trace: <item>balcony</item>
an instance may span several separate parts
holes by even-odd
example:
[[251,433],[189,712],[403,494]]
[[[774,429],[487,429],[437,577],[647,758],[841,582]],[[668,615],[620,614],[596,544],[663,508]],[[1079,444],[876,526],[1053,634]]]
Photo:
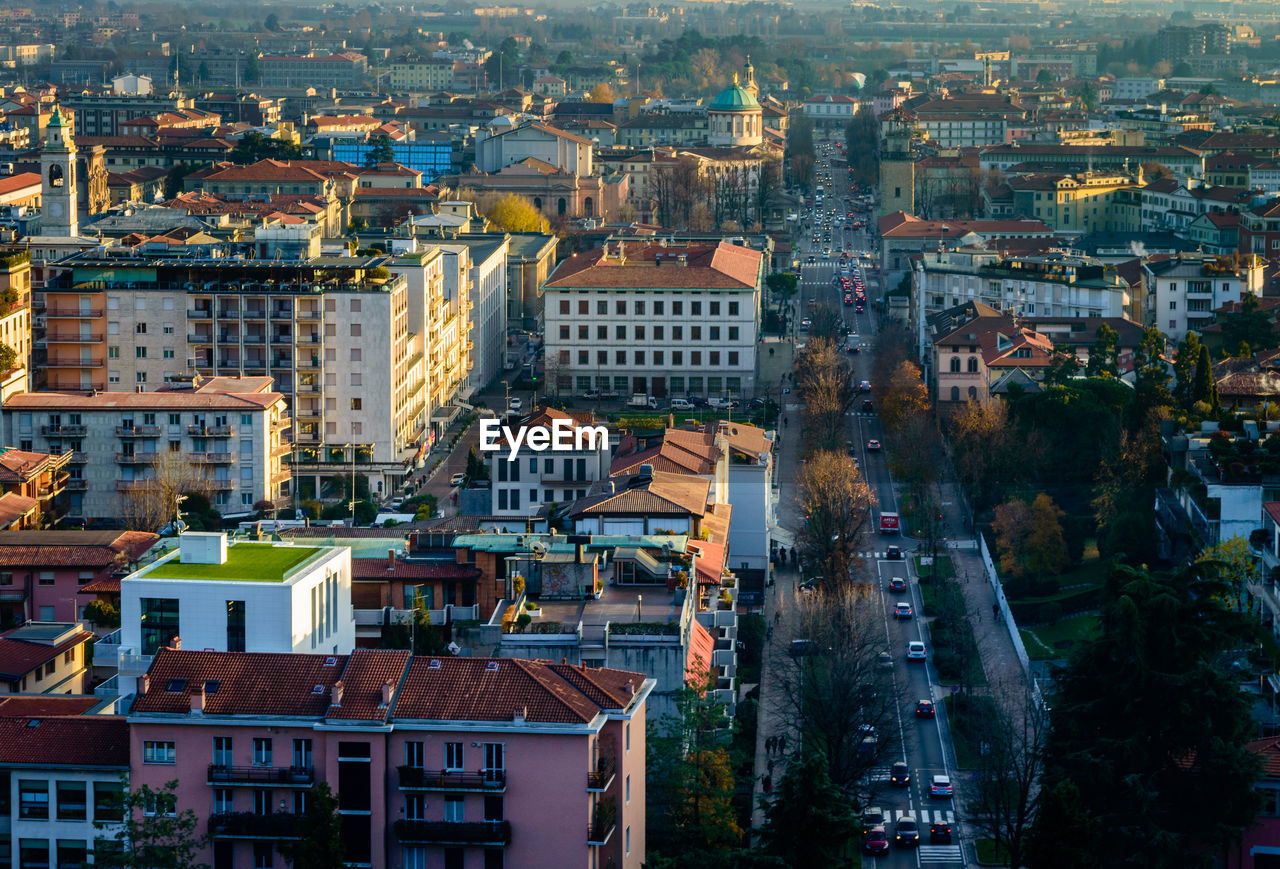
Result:
[[155,462],[158,456],[157,453],[152,452],[150,453],[115,453],[115,462],[122,464],[151,464]]
[[71,319],[82,319],[97,318],[103,316],[104,310],[99,308],[64,309],[56,308],[44,310],[44,317],[52,319],[62,318]]
[[209,333],[188,334],[188,342],[192,344],[210,344],[214,343],[213,335]]
[[259,308],[246,308],[244,312],[244,319],[250,319],[259,320],[267,318],[265,309]]
[[45,336],[46,343],[101,343],[104,339],[103,333],[79,333],[75,334],[69,333],[64,334],[56,333],[50,333]]
[[143,491],[152,485],[153,481],[144,479],[142,480],[116,480],[116,486],[117,490],[124,493]]
[[315,783],[314,769],[309,767],[232,766],[216,764],[209,764],[206,783],[212,786],[238,785],[255,786],[275,786],[309,788]]
[[271,311],[271,319],[293,319],[293,310],[290,308],[278,308]]
[[87,433],[87,427],[83,425],[42,425],[40,431],[43,436],[54,437],[84,437]]
[[322,314],[318,308],[314,308],[300,307],[297,312],[297,320],[309,321],[318,320],[322,319]]
[[308,335],[308,334],[304,332],[298,335],[298,344],[320,344],[320,333],[314,332]]
[[221,309],[218,314],[218,319],[237,320],[240,318],[240,313],[239,309]]
[[116,426],[114,431],[117,437],[124,438],[158,437],[160,434],[160,428],[156,425],[136,425],[131,427],[123,426]]
[[228,479],[216,479],[209,481],[209,487],[215,491],[232,491],[235,487],[235,481]]
[[232,454],[228,453],[217,453],[208,452],[204,453],[192,453],[189,457],[191,462],[201,464],[228,464],[232,462]]
[[105,364],[105,360],[97,360],[90,358],[56,357],[51,357],[45,363],[46,367],[55,368],[102,368]]
[[[474,772],[457,770],[427,770],[417,767],[399,766],[399,789],[410,791],[470,792],[503,793],[506,788],[505,770],[491,770]],[[371,611],[381,617],[383,610]]]
[[597,761],[595,770],[588,772],[587,779],[587,792],[602,792],[607,790],[614,780],[616,773],[616,759],[612,757],[600,757]]
[[234,434],[232,425],[217,425],[213,426],[199,425],[189,425],[187,428],[188,435],[198,437],[229,437]]
[[245,335],[242,343],[249,344],[260,345],[265,344],[265,336],[261,335]]
[[510,844],[511,830],[509,821],[458,822],[397,820],[394,825],[395,832],[402,843],[445,845],[478,845],[505,846]]
[[245,812],[212,814],[209,820],[209,834],[216,839],[249,839],[260,840],[271,839],[282,840],[299,838],[299,816],[289,813],[279,812],[263,815]]
[[188,319],[199,319],[204,320],[211,319],[213,313],[208,309],[189,309],[187,312]]
[[67,491],[76,492],[85,492],[89,488],[86,480],[78,478],[72,478],[67,480],[66,487]]
[[293,336],[286,334],[273,334],[271,337],[271,344],[283,344],[288,345],[293,343]]
[[597,807],[595,819],[588,827],[587,844],[593,846],[603,846],[607,844],[616,828],[616,807],[611,803],[602,803]]

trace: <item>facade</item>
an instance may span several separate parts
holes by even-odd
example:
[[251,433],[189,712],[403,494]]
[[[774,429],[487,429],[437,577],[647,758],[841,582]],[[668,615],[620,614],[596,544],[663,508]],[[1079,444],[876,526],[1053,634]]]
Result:
[[656,397],[746,395],[755,394],[759,303],[765,259],[760,251],[727,243],[711,244],[672,241],[628,244],[620,241],[564,259],[544,287],[546,359],[554,370],[559,390],[580,394],[594,388]]
[[1038,391],[1045,372],[1054,363],[1055,353],[1051,340],[1030,329],[1019,327],[1012,318],[1003,315],[998,317],[982,316],[966,323],[954,331],[938,336],[933,342],[931,366],[936,384],[935,398],[942,413],[954,412],[970,400],[986,404],[995,395],[1007,393],[1012,385],[1026,392]]
[[[202,859],[218,869],[247,866],[285,867],[274,843],[296,832],[310,786],[327,781],[337,794],[347,860],[376,869],[414,866],[641,867],[645,856],[644,774],[646,702],[654,684],[641,673],[508,659],[411,657],[407,651],[356,650],[348,656],[235,654],[162,650],[143,681],[129,717],[133,783],[157,786],[178,778],[177,807],[207,818],[212,842]],[[270,693],[259,689],[264,676],[274,686]]]
[[[486,458],[490,468],[491,492],[490,516],[514,516],[535,515],[548,504],[564,504],[585,497],[594,482],[605,478],[609,474],[610,446],[607,438],[598,438],[594,449],[586,448],[572,451],[536,452],[523,445],[512,461],[508,449],[487,454]],[[560,420],[579,426],[596,426],[593,414],[571,413],[545,407],[523,424],[528,427],[543,426],[549,428]]]
[[5,398],[14,391],[22,391],[30,388],[30,376],[32,353],[32,331],[31,308],[32,286],[31,255],[28,251],[0,252],[0,343],[15,350],[15,369],[0,374],[0,399]]
[[1080,173],[1075,175],[1034,174],[1012,177],[1007,182],[1013,197],[1013,212],[1015,216],[1041,220],[1059,233],[1081,233],[1124,231],[1134,229],[1128,209],[1122,206],[1116,196],[1117,192],[1135,189],[1140,183],[1121,173]]
[[882,286],[889,290],[896,287],[904,275],[910,273],[915,255],[945,247],[955,247],[998,239],[1050,239],[1054,237],[1054,230],[1042,221],[1030,219],[1016,220],[923,220],[902,211],[879,218],[878,233],[880,237]]
[[454,70],[454,61],[434,58],[418,61],[406,60],[393,63],[390,67],[390,85],[393,90],[416,92],[436,92],[446,90],[452,85]]
[[60,105],[74,113],[76,135],[80,137],[110,137],[119,136],[123,125],[134,118],[195,107],[192,99],[178,94],[153,93],[147,94],[78,94],[70,93],[61,99]]
[[1181,341],[1189,330],[1201,332],[1216,320],[1213,312],[1226,305],[1240,302],[1246,294],[1262,295],[1264,267],[1262,260],[1254,257],[1241,258],[1239,268],[1233,267],[1231,260],[1208,254],[1182,253],[1179,257],[1144,262],[1143,267],[1148,294],[1154,300],[1148,324],[1156,327],[1173,341]]
[[364,84],[367,74],[367,57],[358,53],[349,51],[328,55],[285,56],[259,56],[259,86],[265,88],[313,87],[318,88],[353,88]]
[[86,644],[93,636],[78,622],[54,622],[32,621],[0,634],[0,693],[65,694],[85,694],[90,684]]
[[707,121],[708,125],[706,142],[710,147],[729,148],[750,148],[758,146],[763,142],[763,111],[755,96],[749,90],[738,84],[738,74],[734,72],[732,85],[722,91],[712,100],[707,109]]
[[45,187],[42,197],[42,210],[41,233],[47,236],[62,237],[77,237],[79,228],[78,209],[78,193],[76,183],[76,148],[70,126],[64,119],[60,107],[55,107],[51,120],[46,128],[40,157],[41,172]]
[[531,157],[565,172],[585,176],[593,175],[593,149],[591,140],[539,123],[529,123],[514,128],[506,117],[500,117],[488,126],[479,128],[476,134],[476,168],[483,172],[492,173]]
[[505,236],[488,236],[482,239],[473,237],[456,239],[454,243],[465,245],[468,249],[466,259],[469,264],[470,310],[470,332],[468,339],[471,366],[467,382],[469,393],[483,389],[496,379],[506,364],[506,314],[508,306],[508,255],[510,244]]
[[70,453],[66,468],[67,514],[84,519],[118,517],[148,510],[144,505],[158,473],[169,473],[162,456],[174,454],[196,471],[182,471],[208,486],[211,502],[227,516],[251,514],[261,500],[280,504],[291,492],[289,465],[283,460],[291,451],[283,436],[290,424],[283,395],[273,392],[235,392],[244,385],[217,380],[202,389],[128,393],[110,392],[91,394],[46,391],[12,395],[0,410],[5,438],[27,449],[37,448],[58,455]]
[[1280,260],[1280,197],[1243,212],[1239,229],[1240,249],[1241,253],[1250,253],[1273,261]]
[[803,112],[816,126],[836,128],[842,130],[850,123],[859,110],[860,102],[855,98],[850,96],[823,94],[804,100]]

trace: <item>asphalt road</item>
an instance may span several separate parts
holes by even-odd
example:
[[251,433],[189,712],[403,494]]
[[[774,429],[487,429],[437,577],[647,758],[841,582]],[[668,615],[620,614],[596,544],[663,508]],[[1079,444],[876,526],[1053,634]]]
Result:
[[[866,574],[879,586],[878,606],[882,607],[887,651],[891,653],[896,696],[900,698],[898,721],[903,761],[907,762],[912,781],[907,788],[890,786],[888,766],[873,774],[877,806],[885,811],[891,842],[894,822],[906,814],[915,817],[921,828],[921,845],[917,848],[894,848],[884,857],[864,857],[864,866],[883,869],[915,866],[938,869],[967,865],[960,843],[956,799],[934,799],[927,793],[933,775],[952,775],[948,759],[952,756],[942,701],[944,689],[936,684],[936,674],[930,661],[908,663],[905,652],[909,641],[929,641],[921,620],[922,602],[912,556],[915,541],[877,534],[879,510],[898,511],[899,505],[884,451],[867,450],[867,441],[885,439],[876,413],[862,413],[860,399],[849,419],[849,438],[864,475],[876,496],[878,505],[862,548]],[[820,242],[814,244],[812,228],[803,234],[800,241],[801,283],[799,298],[802,311],[812,302],[827,302],[840,310],[845,324],[857,336],[861,352],[852,356],[855,381],[870,380],[876,315],[874,306],[868,305],[864,314],[841,304],[841,293],[836,284],[841,251],[859,254],[871,252],[871,241],[865,230],[852,230],[846,223],[832,225],[830,245],[823,238],[825,230],[819,229]],[[818,177],[829,176],[823,210],[813,209],[811,219],[820,225],[828,208],[843,218],[851,208],[843,201],[850,185],[819,151]],[[952,844],[930,844],[929,828],[933,822],[950,822],[953,832]],[[930,698],[940,710],[937,717],[919,719],[914,714],[917,700]],[[896,619],[893,610],[898,602],[910,602],[916,618]],[[907,549],[904,560],[888,560],[884,557],[890,543]],[[894,577],[906,580],[907,592],[889,592],[889,584]],[[816,263],[807,263],[812,253]]]

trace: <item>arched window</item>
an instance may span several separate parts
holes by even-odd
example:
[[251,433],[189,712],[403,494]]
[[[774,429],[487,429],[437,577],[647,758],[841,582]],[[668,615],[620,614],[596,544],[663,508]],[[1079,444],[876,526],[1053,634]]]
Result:
[[557,207],[558,215],[563,216],[567,213],[567,203],[564,197],[559,198]]
[[540,197],[534,197],[533,202],[536,208],[541,211],[543,206],[542,201]]
[[51,187],[62,187],[64,184],[64,176],[62,167],[56,164],[49,167],[49,182]]
[[968,387],[968,395],[970,399],[977,399],[978,395],[977,388],[973,386]]
[[952,356],[950,362],[950,372],[957,373],[961,371],[961,362],[958,356]]
[[953,402],[959,402],[960,398],[960,388],[957,386],[953,386],[951,389],[951,396],[950,400]]
[[978,361],[976,357],[969,357],[968,362],[967,369],[969,373],[977,373],[979,369],[978,368]]
[[584,215],[589,218],[594,216],[594,205],[592,197],[586,197],[583,204],[584,210]]

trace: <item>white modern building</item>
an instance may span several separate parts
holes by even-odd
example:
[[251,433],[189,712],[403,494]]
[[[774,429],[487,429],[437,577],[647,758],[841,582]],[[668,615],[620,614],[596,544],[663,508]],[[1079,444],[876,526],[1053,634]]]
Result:
[[655,242],[610,241],[603,248],[567,257],[546,282],[544,297],[547,378],[562,392],[581,394],[593,389],[666,397],[750,396],[755,390],[760,298],[766,260],[761,251],[734,244],[662,240]]
[[1172,341],[1181,341],[1189,331],[1200,331],[1214,322],[1214,311],[1230,303],[1239,303],[1247,293],[1261,297],[1264,281],[1265,261],[1253,255],[1241,258],[1239,268],[1235,269],[1213,254],[1184,253],[1175,258],[1144,262],[1142,266],[1149,300],[1147,325],[1156,327]]
[[[546,450],[534,451],[524,442],[513,459],[506,444],[500,442],[500,450],[485,455],[490,468],[491,492],[491,514],[495,516],[520,516],[537,514],[542,506],[553,503],[563,504],[585,497],[593,482],[606,478],[609,473],[611,449],[608,436],[595,438],[594,448],[585,436],[581,441],[582,449],[559,451]],[[590,413],[571,413],[547,407],[522,424],[528,429],[538,426],[553,427],[558,421],[577,427],[593,427],[598,425]]]
[[470,297],[469,350],[471,367],[468,378],[468,386],[472,392],[483,389],[496,379],[505,366],[507,349],[508,263],[509,241],[505,236],[489,235],[481,237],[454,239],[455,244],[465,244],[468,248]]

